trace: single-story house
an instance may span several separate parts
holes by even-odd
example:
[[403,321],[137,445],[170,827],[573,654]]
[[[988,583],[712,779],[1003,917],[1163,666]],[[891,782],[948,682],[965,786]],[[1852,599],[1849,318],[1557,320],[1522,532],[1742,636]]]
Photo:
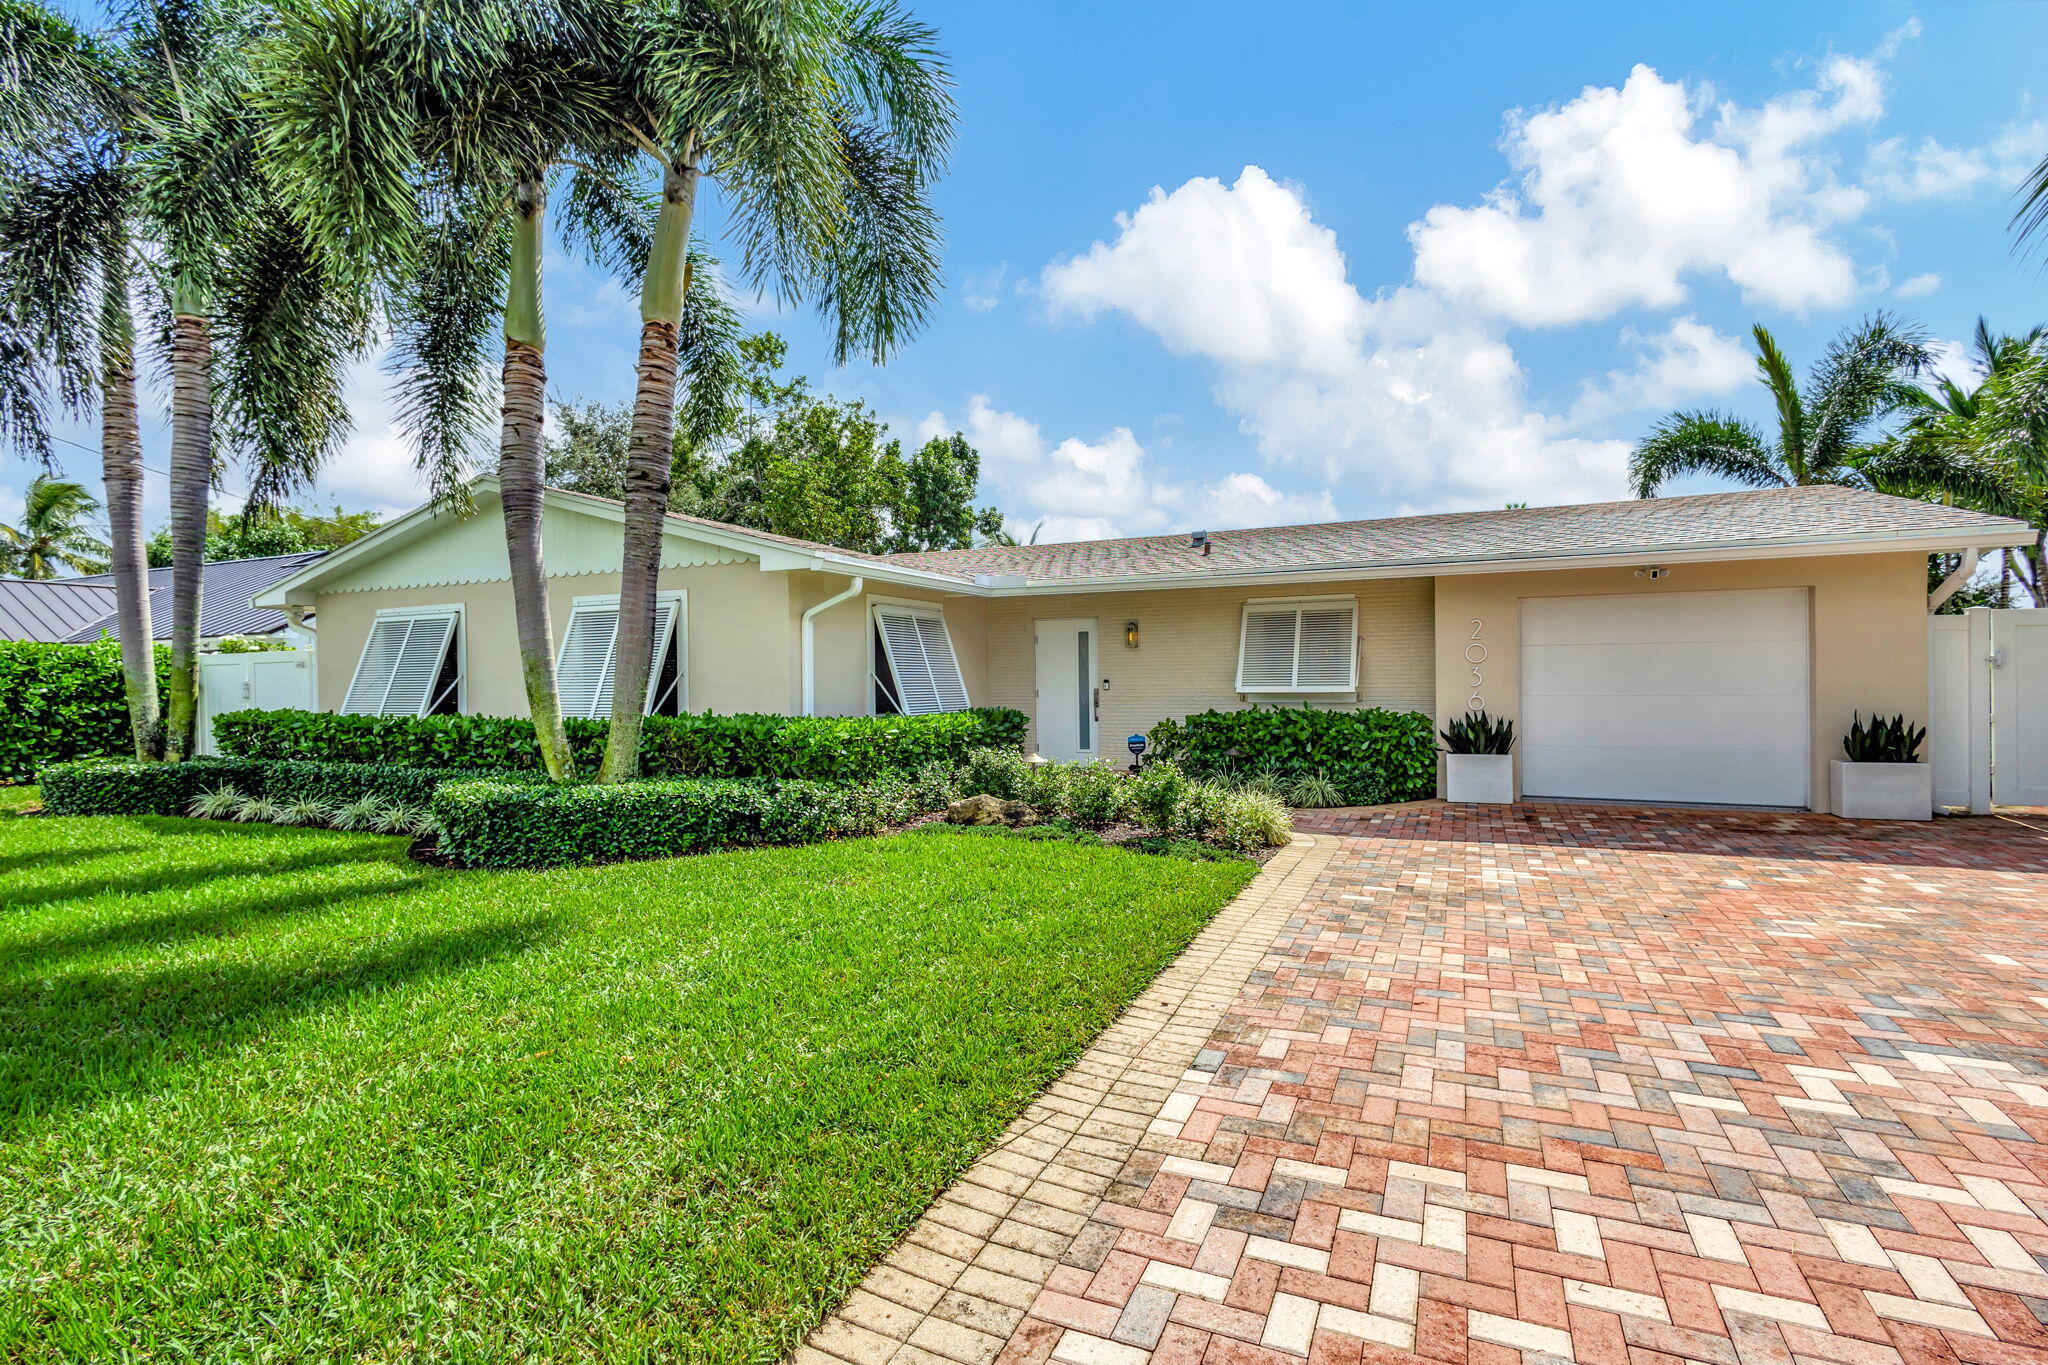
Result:
[[[854,714],[1010,705],[1032,716],[1031,744],[1045,757],[1126,760],[1124,739],[1166,717],[1263,703],[1415,709],[1440,720],[1479,707],[1517,720],[1520,789],[1528,796],[1824,807],[1827,769],[1855,712],[1928,716],[1928,555],[2028,542],[2024,523],[1854,489],[1804,487],[1586,505],[1489,511],[1103,541],[872,556],[673,514],[662,558],[660,656],[649,709]],[[473,518],[421,508],[257,593],[258,608],[318,614],[318,704],[344,711],[523,713],[506,552],[493,484],[482,482]],[[564,704],[573,715],[608,715],[623,508],[600,498],[550,491],[545,510],[546,561]]]
[[[278,555],[208,562],[201,567],[199,631],[203,648],[210,648],[221,638],[283,636],[295,630],[290,613],[252,605],[253,596],[322,558],[327,551],[307,551]],[[113,574],[104,573],[53,582],[94,588],[105,593],[106,610],[60,639],[75,643],[89,643],[105,636],[119,640],[119,620],[113,605]],[[171,568],[162,566],[149,571],[153,633],[158,642],[170,639]]]

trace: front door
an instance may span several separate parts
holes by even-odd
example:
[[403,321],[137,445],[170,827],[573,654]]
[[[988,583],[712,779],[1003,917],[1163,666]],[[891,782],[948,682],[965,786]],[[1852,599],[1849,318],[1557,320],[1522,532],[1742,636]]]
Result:
[[1099,699],[1096,681],[1097,622],[1092,619],[1037,621],[1035,628],[1037,753],[1048,759],[1068,762],[1095,758]]

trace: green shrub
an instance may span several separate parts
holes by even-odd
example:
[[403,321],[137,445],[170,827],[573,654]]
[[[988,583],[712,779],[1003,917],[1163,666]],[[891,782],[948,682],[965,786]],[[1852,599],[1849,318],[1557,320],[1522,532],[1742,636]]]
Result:
[[1027,763],[1017,799],[1022,800],[1034,810],[1043,814],[1060,814],[1065,812],[1068,789],[1073,776],[1073,765],[1055,762]]
[[1075,765],[1066,782],[1063,812],[1077,824],[1090,827],[1101,827],[1122,820],[1128,811],[1133,780],[1104,763],[1084,763]]
[[950,803],[963,795],[963,770],[959,765],[936,760],[921,767],[910,781],[907,794],[912,810],[919,813],[944,810]]
[[1172,835],[1179,827],[1178,816],[1190,783],[1176,763],[1163,761],[1145,767],[1137,779],[1131,784],[1130,805],[1142,825],[1158,837]]
[[1292,828],[1290,813],[1279,800],[1258,792],[1241,789],[1222,793],[1209,833],[1220,844],[1227,848],[1248,853],[1255,849],[1280,846],[1287,842]]
[[1311,774],[1325,778],[1340,790],[1343,805],[1424,798],[1434,792],[1436,769],[1435,738],[1428,718],[1419,713],[1370,709],[1351,711],[1302,706],[1204,712],[1187,717],[1180,730],[1181,763],[1190,773],[1207,778],[1248,771],[1270,772],[1282,781]]
[[967,795],[991,795],[1006,800],[1021,800],[1032,768],[1020,751],[1003,748],[986,747],[972,750],[966,755],[966,771],[962,785]]
[[37,777],[45,812],[54,815],[185,815],[196,797],[209,790],[228,785],[243,797],[262,793],[265,765],[244,760],[203,758],[181,763],[143,763],[130,760],[103,760],[58,764],[45,767]]
[[[695,714],[647,717],[640,748],[642,772],[647,777],[770,777],[842,782],[915,772],[936,760],[958,764],[976,747],[1020,751],[1028,719],[1020,712],[999,707],[922,716],[812,717]],[[245,710],[217,716],[213,732],[223,752],[246,758],[392,764],[426,768],[514,771],[537,770],[541,767],[530,721],[522,718],[469,715],[420,717],[351,715],[287,710]],[[566,722],[579,774],[594,775],[601,757],[608,723],[578,718]]]
[[315,801],[336,809],[371,797],[383,804],[426,809],[439,785],[452,780],[495,779],[514,782],[545,781],[539,772],[502,772],[422,768],[389,764],[320,762],[285,760],[265,764],[265,793],[282,802]]
[[[118,645],[110,639],[88,644],[59,644],[29,641],[0,641],[0,783],[25,782],[48,764],[133,753]],[[158,672],[161,679],[165,651],[158,647]]]
[[1194,838],[1211,838],[1221,821],[1226,799],[1231,795],[1230,789],[1218,783],[1191,780],[1185,786],[1170,826],[1164,833]]
[[898,816],[904,788],[896,784],[859,785],[753,779],[664,779],[603,786],[562,786],[491,781],[450,781],[437,790],[431,812],[440,832],[440,851],[458,864],[476,867],[526,867],[660,857],[766,843],[802,843],[836,835],[873,834]]
[[1343,791],[1322,774],[1304,774],[1288,781],[1285,786],[1284,797],[1288,804],[1302,809],[1334,807],[1344,804]]

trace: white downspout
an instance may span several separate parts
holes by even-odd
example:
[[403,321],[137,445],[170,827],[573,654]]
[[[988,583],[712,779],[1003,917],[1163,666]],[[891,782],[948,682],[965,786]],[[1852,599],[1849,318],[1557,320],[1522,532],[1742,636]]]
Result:
[[1963,551],[1957,569],[1943,580],[1928,597],[1928,613],[1933,614],[1967,583],[1979,567],[1982,550],[1974,547]]
[[808,716],[815,714],[815,673],[814,620],[821,613],[860,594],[864,588],[864,577],[855,576],[845,590],[806,609],[801,616],[801,642],[802,714]]

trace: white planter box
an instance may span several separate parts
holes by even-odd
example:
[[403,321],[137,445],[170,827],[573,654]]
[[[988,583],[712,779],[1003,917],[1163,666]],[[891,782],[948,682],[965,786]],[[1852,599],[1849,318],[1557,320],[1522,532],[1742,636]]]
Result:
[[1830,805],[1834,814],[1849,819],[1926,820],[1932,819],[1932,766],[1925,763],[1864,763],[1833,759],[1830,778]]
[[1512,755],[1445,754],[1442,759],[1447,800],[1454,802],[1497,804],[1511,804],[1515,799]]

